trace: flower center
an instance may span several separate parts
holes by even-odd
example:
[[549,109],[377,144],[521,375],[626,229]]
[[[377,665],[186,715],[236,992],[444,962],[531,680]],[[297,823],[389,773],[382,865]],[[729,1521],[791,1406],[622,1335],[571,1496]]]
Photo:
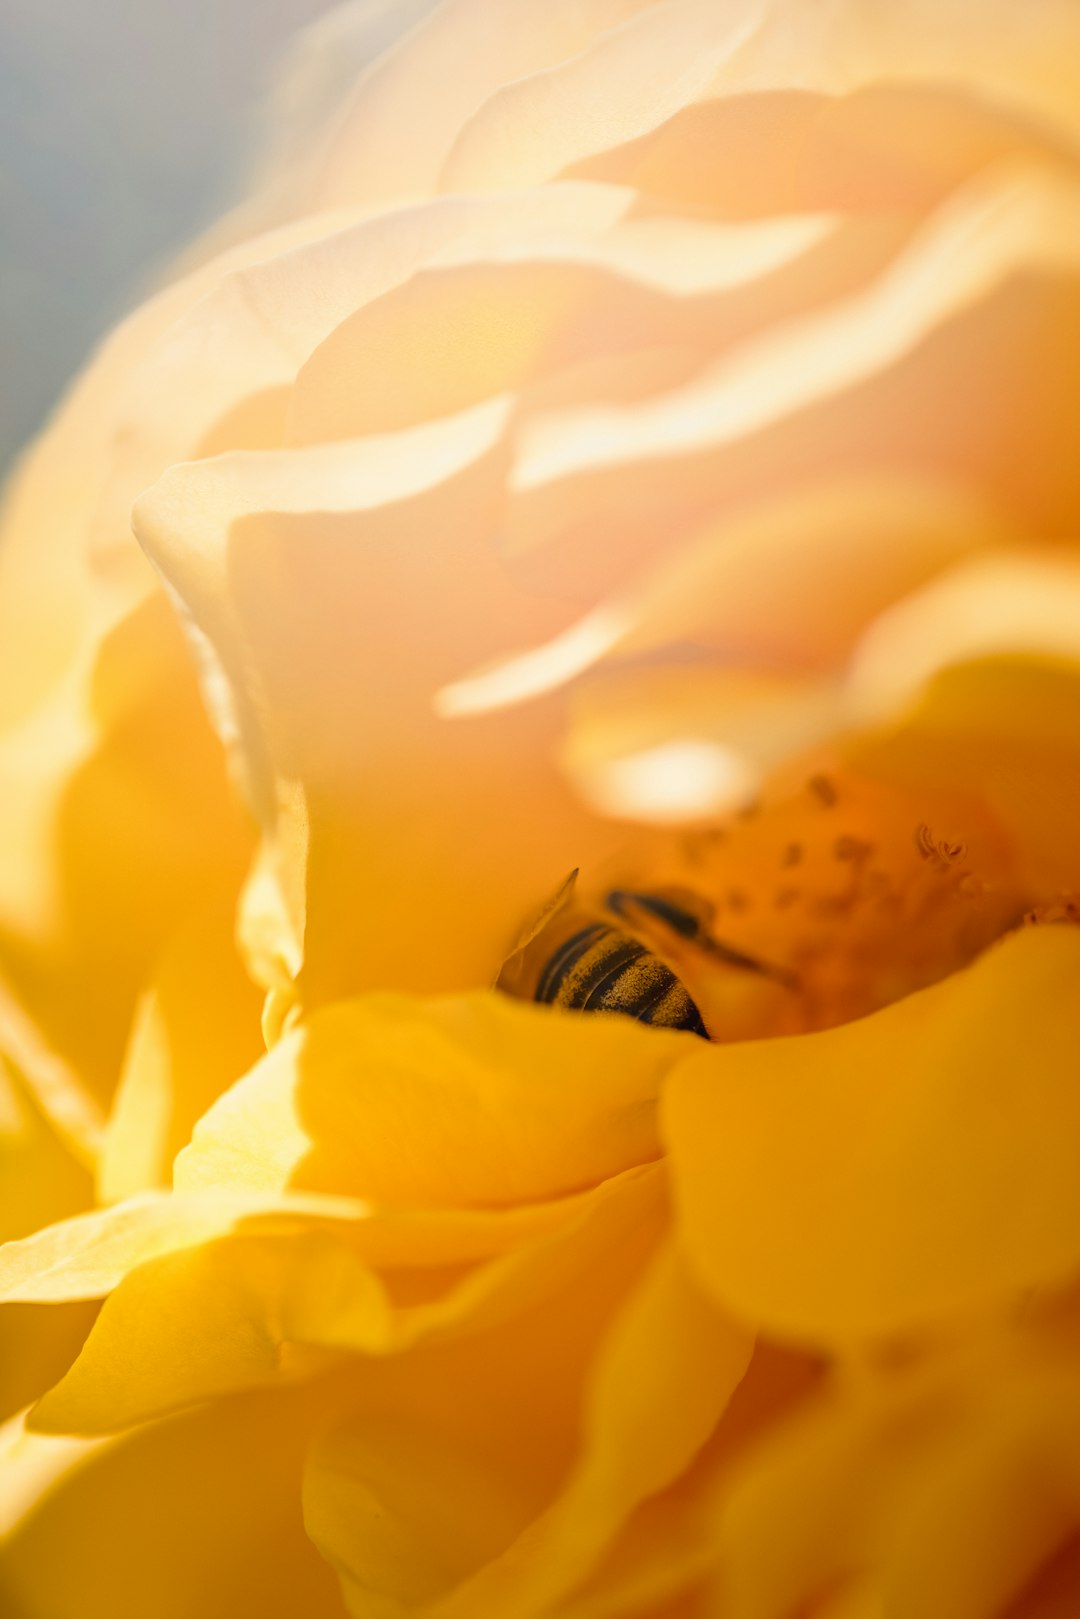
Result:
[[[608,979],[617,999],[574,999],[575,977],[599,981],[606,952],[614,972],[622,939],[642,945],[676,976],[713,1040],[735,1040],[821,1029],[863,1016],[966,965],[1021,917],[1025,905],[1004,841],[981,807],[950,797],[921,802],[912,794],[846,773],[818,773],[726,822],[679,835],[646,870],[614,864],[610,873],[584,873],[571,898],[548,918],[502,985],[513,993],[582,1009],[620,1010],[638,1017],[631,983]],[[575,941],[588,936],[593,954],[578,962]],[[685,1007],[679,1027],[694,1027]],[[645,981],[638,953],[635,983]],[[561,993],[545,993],[557,977]]]

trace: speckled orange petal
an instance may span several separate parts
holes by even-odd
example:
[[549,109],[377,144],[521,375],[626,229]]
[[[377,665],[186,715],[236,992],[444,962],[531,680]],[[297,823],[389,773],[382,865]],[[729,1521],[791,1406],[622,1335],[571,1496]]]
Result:
[[[1010,839],[1033,899],[1047,907],[1080,890],[1080,847],[1074,834],[1080,813],[1080,684],[1075,663],[1047,657],[1001,656],[953,665],[936,674],[914,704],[890,725],[861,739],[856,752],[865,769],[921,793],[932,787],[978,792]],[[1062,623],[1058,603],[1044,627]],[[1040,626],[1030,626],[1033,648],[1040,638]]]
[[18,1423],[3,1430],[0,1503],[5,1543],[0,1558],[0,1601],[10,1614],[48,1613],[52,1619],[116,1619],[117,1614],[154,1614],[159,1619],[188,1619],[196,1610],[207,1619],[233,1619],[244,1610],[275,1618],[343,1619],[344,1613],[333,1577],[304,1536],[297,1483],[304,1451],[326,1405],[307,1392],[299,1396],[262,1395],[219,1403],[173,1421],[149,1425],[117,1440],[74,1440],[24,1433]]
[[821,1034],[702,1050],[689,1056],[672,1075],[665,1095],[664,1119],[685,1242],[696,1271],[717,1300],[741,1317],[788,1337],[813,1343],[843,1344],[950,1315],[1065,1276],[1080,1263],[1080,1208],[1073,1162],[1078,1100],[1072,1078],[1080,1008],[1074,988],[1080,963],[1080,932],[1048,927],[1005,940],[964,972],[862,1020]]

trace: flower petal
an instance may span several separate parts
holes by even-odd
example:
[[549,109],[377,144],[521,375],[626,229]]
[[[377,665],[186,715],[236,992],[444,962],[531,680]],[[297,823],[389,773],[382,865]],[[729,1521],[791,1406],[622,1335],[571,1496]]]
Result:
[[[1046,657],[1000,656],[951,665],[936,675],[911,707],[881,732],[863,735],[856,750],[860,765],[886,781],[898,782],[919,795],[951,787],[980,796],[1012,843],[1015,859],[1033,898],[1046,904],[1080,889],[1080,850],[1074,832],[1080,813],[1080,730],[1077,725],[1080,684],[1076,664]],[[1069,634],[1069,624],[1056,603],[1043,626],[1016,624],[1033,649],[1053,631]],[[947,656],[952,639],[947,633],[935,650]],[[923,667],[923,653],[915,652],[908,669]],[[910,689],[901,664],[895,673],[904,690]],[[1020,591],[1019,608],[1028,592]],[[957,650],[967,636],[961,631]],[[1008,613],[1003,628],[1009,633]]]
[[873,724],[903,711],[937,673],[948,666],[992,657],[1039,656],[1080,665],[1080,560],[1074,553],[1032,549],[971,560],[899,603],[873,625],[857,649],[850,675],[852,705],[858,718]]
[[829,1344],[890,1332],[1055,1281],[1080,1263],[1080,1194],[1073,1168],[1080,1104],[1073,1078],[1073,1054],[1080,1031],[1080,1004],[1074,990],[1080,959],[1080,933],[1047,927],[1007,939],[964,972],[856,1023],[818,1034],[694,1053],[671,1075],[663,1113],[686,1244],[697,1272],[721,1305],[786,1337]]
[[418,1273],[413,1288],[405,1277],[402,1302],[395,1302],[392,1282],[377,1276],[364,1255],[366,1229],[339,1222],[294,1221],[294,1229],[261,1234],[256,1226],[152,1260],[130,1272],[106,1301],[80,1354],[65,1376],[39,1400],[31,1420],[36,1430],[101,1434],[240,1389],[310,1379],[348,1356],[381,1357],[404,1354],[419,1343],[477,1336],[553,1302],[587,1268],[605,1263],[630,1232],[662,1208],[662,1188],[655,1172],[618,1177],[563,1213],[563,1223],[471,1272]]
[[[454,241],[377,297],[355,297],[354,311],[326,336],[300,371],[289,402],[288,441],[296,445],[402,429],[458,411],[567,367],[577,368],[602,357],[714,343],[726,299],[804,258],[836,231],[829,216],[803,216],[726,227],[667,219],[618,221],[631,195],[612,188],[562,183],[545,192],[516,194],[497,203],[468,202],[477,222],[466,216]],[[429,238],[451,201],[431,203],[415,228]],[[802,291],[811,296],[816,282],[809,275]]]
[[1073,183],[1021,170],[977,182],[941,210],[894,265],[865,294],[785,332],[770,333],[762,344],[671,398],[618,413],[583,413],[533,425],[516,473],[517,487],[527,489],[591,466],[613,467],[634,460],[689,452],[744,437],[815,402],[847,390],[898,361],[936,328],[980,299],[1021,268],[1074,274],[1080,265],[1080,191]]
[[27,1434],[14,1425],[4,1432],[3,1473],[4,1550],[0,1557],[0,1596],[6,1613],[49,1614],[51,1619],[114,1619],[122,1613],[155,1615],[155,1619],[188,1619],[195,1611],[209,1619],[233,1619],[240,1612],[256,1612],[270,1619],[341,1619],[343,1611],[333,1578],[307,1540],[301,1520],[298,1481],[304,1451],[321,1412],[317,1397],[261,1396],[222,1402],[176,1420],[144,1427],[118,1440],[86,1441]]
[[[306,946],[302,993],[307,1006],[368,987],[442,989],[491,983],[519,919],[603,838],[559,780],[550,758],[551,715],[528,729],[495,721],[469,729],[449,728],[432,712],[433,694],[462,659],[462,647],[490,648],[565,616],[560,604],[527,599],[514,589],[489,542],[501,477],[500,444],[507,402],[496,400],[463,415],[406,432],[276,455],[229,456],[172,470],[138,505],[135,522],[144,544],[181,596],[227,679],[211,681],[209,697],[242,756],[254,802],[273,843],[292,928],[278,955],[294,969],[301,938]],[[357,603],[363,604],[364,636],[357,635]]]
[[[361,203],[369,206],[434,191],[447,152],[465,121],[499,87],[572,56],[623,19],[652,4],[652,0],[575,0],[574,4],[537,9],[529,0],[506,0],[495,14],[484,0],[453,0],[439,5],[361,78],[316,162],[315,172],[304,193],[309,208]],[[414,116],[423,106],[424,118]]]
[[[852,1368],[835,1377],[825,1397],[768,1436],[718,1494],[718,1590],[732,1610],[749,1619],[784,1619],[806,1601],[835,1584],[881,1603],[881,1613],[916,1613],[929,1619],[995,1619],[1073,1534],[1080,1493],[1076,1456],[1080,1406],[1075,1334],[1032,1321],[1018,1329],[984,1317],[968,1323],[967,1334],[905,1364]],[[776,1524],[784,1525],[784,1555],[777,1556]]]
[[652,566],[632,590],[604,603],[547,644],[455,682],[439,695],[441,711],[454,714],[481,712],[549,692],[606,658],[638,655],[687,642],[712,647],[724,658],[780,668],[830,666],[848,651],[877,613],[971,550],[1001,540],[1008,531],[1002,519],[964,489],[931,481],[883,478],[843,482],[826,481],[714,520]]
[[[868,12],[860,0],[808,11],[799,0],[729,6],[720,11],[698,0],[667,0],[568,61],[498,91],[462,130],[441,179],[445,190],[516,185],[526,176],[537,181],[654,130],[683,108],[718,97],[729,103],[776,91],[842,95],[880,83],[957,88],[1024,121],[1048,126],[1076,148],[1078,83],[1075,67],[1080,42],[1074,10],[1060,0],[1047,0],[1020,13],[1005,0],[973,11],[967,0],[951,0],[944,6],[921,0],[901,10]],[[737,163],[740,147],[722,139]]]
[[[339,1570],[349,1605],[357,1614],[441,1611],[440,1601],[505,1550],[557,1495],[579,1452],[582,1387],[613,1324],[635,1293],[657,1241],[655,1207],[645,1206],[608,1243],[539,1306],[468,1339],[421,1346],[406,1355],[367,1368],[357,1384],[357,1410],[314,1447],[305,1483],[305,1513],[312,1538]],[[476,1609],[465,1594],[466,1611],[492,1613],[490,1603]]]
[[320,1010],[287,1036],[200,1121],[176,1165],[178,1189],[230,1185],[270,1191],[290,1187],[354,1195],[379,1205],[460,1208],[509,1205],[563,1195],[658,1156],[654,1105],[664,1076],[685,1051],[689,1036],[644,1028],[629,1018],[566,1014],[490,993],[429,1002],[373,996]]
[[712,1431],[748,1364],[752,1345],[748,1335],[715,1312],[698,1293],[676,1249],[662,1247],[609,1334],[588,1380],[582,1451],[572,1474],[552,1504],[500,1558],[435,1608],[441,1619],[477,1619],[494,1612],[526,1616],[551,1612],[592,1571],[634,1509],[679,1478]]

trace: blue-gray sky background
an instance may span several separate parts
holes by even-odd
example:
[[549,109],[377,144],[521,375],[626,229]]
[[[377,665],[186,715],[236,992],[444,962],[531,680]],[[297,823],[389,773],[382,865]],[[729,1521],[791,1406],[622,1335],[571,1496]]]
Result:
[[39,427],[99,338],[138,298],[175,253],[237,196],[257,150],[263,109],[291,34],[331,9],[333,0],[0,0],[0,443],[0,471]]

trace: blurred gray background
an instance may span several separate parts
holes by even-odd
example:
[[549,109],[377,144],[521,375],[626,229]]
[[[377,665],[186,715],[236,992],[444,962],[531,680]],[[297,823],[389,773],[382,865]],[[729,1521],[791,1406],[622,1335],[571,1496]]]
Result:
[[130,307],[160,268],[238,194],[258,147],[262,112],[293,32],[333,8],[333,0],[0,0],[0,458],[0,473],[41,424],[68,381],[109,326]]

